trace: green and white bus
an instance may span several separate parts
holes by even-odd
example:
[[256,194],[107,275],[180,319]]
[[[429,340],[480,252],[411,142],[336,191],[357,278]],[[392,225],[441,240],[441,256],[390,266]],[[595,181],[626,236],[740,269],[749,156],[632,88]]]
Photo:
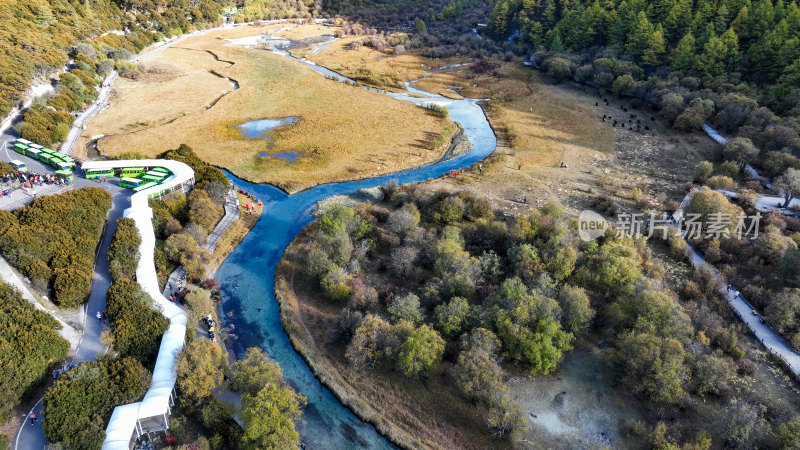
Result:
[[54,160],[50,163],[56,168],[56,172],[61,171],[72,174],[73,170],[73,166],[72,164],[61,161],[56,161]]
[[95,179],[105,177],[114,177],[114,169],[89,169],[85,171],[85,178],[90,179]]
[[145,180],[159,183],[164,181],[169,175],[163,173],[152,171],[147,171],[141,178]]
[[30,157],[35,159],[39,159],[39,157],[42,153],[41,150],[34,148],[30,147],[24,150],[24,154]]
[[10,165],[16,170],[20,172],[27,172],[27,168],[26,164],[21,161],[17,160],[10,160]]
[[120,172],[120,177],[138,177],[142,176],[145,172],[145,167],[128,167],[126,168],[122,168]]
[[142,178],[143,181],[150,183],[154,183],[158,184],[162,182],[163,178],[162,177],[158,177],[145,174]]
[[21,138],[17,138],[14,143],[18,143],[23,144],[27,146],[31,145],[32,143],[31,141]]
[[51,155],[51,165],[58,169],[66,168],[68,167],[71,172],[74,169],[75,163],[73,159],[63,154],[59,153],[55,153]]
[[60,160],[74,165],[74,159],[73,159],[69,156],[60,152],[53,152],[52,154],[57,157]]
[[138,178],[122,177],[119,182],[119,186],[134,189],[144,184],[144,181]]
[[140,186],[133,188],[133,192],[138,192],[158,185],[158,183],[152,182],[148,182],[150,183],[145,183],[140,185]]
[[29,148],[26,144],[15,143],[12,149],[16,152],[24,155],[26,150]]
[[71,170],[55,170],[55,175],[63,179],[68,182],[74,181],[73,180],[74,175]]
[[42,152],[39,156],[38,160],[48,165],[53,165],[52,158],[54,157],[50,154],[49,154]]
[[168,169],[160,167],[155,167],[151,169],[150,172],[158,172],[163,173],[167,175],[171,175],[171,173]]

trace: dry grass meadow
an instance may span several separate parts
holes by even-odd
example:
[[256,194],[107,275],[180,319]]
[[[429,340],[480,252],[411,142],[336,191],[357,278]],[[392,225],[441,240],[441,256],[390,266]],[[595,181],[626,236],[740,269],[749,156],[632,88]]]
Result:
[[[119,79],[110,108],[90,120],[78,148],[82,149],[93,135],[104,134],[97,147],[101,154],[112,157],[133,150],[150,157],[185,142],[207,162],[230,170],[238,176],[256,182],[268,182],[291,192],[322,183],[375,176],[429,163],[439,158],[444,149],[430,149],[429,142],[450,123],[418,107],[383,95],[329,80],[302,64],[264,50],[229,45],[225,38],[238,38],[267,33],[272,27],[245,27],[217,32],[191,39],[157,54],[142,63],[154,73],[173,75],[135,81]],[[271,140],[245,139],[236,127],[247,120],[300,116],[300,123],[274,131]],[[241,88],[222,97],[210,110],[205,108],[232,86],[228,81],[211,72],[237,80]],[[270,154],[291,152],[301,156],[293,164],[268,156],[257,156],[263,152]]]

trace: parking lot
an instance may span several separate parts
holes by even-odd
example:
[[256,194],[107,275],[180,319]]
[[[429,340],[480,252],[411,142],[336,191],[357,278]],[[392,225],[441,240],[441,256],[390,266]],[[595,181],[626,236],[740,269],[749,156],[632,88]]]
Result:
[[[28,183],[29,187],[25,188],[26,181],[16,180],[4,182],[0,178],[0,190],[6,192],[10,189],[12,194],[0,196],[0,209],[12,210],[31,203],[36,198],[43,196],[66,192],[72,189],[77,189],[87,187],[100,187],[105,189],[115,196],[121,195],[128,196],[133,192],[117,185],[117,178],[110,178],[105,182],[85,179],[79,165],[76,165],[72,182],[60,184],[50,184],[44,183],[40,185]],[[53,168],[34,159],[15,152],[12,148],[13,140],[7,140],[0,144],[0,160],[7,162],[17,160],[27,164],[28,174],[54,175]]]

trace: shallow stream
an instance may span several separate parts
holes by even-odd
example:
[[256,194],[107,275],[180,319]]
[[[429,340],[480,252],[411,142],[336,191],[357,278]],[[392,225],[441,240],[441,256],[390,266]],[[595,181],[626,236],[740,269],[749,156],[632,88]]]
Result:
[[[394,98],[419,104],[433,102],[449,108],[451,119],[464,127],[466,135],[473,145],[471,152],[461,157],[398,173],[357,181],[325,184],[291,195],[269,185],[252,184],[227,174],[238,186],[256,195],[264,204],[262,219],[228,257],[216,274],[222,285],[222,308],[229,316],[222,319],[226,325],[232,326],[236,339],[233,343],[234,352],[240,357],[248,347],[257,346],[262,348],[279,363],[288,382],[307,398],[308,402],[303,415],[303,422],[298,428],[303,442],[314,449],[393,448],[392,444],[378,433],[373,426],[362,421],[343,405],[314,376],[302,358],[293,348],[282,327],[279,308],[274,293],[274,279],[276,266],[287,247],[304,226],[313,220],[311,214],[316,203],[331,196],[354,193],[363,188],[372,188],[396,179],[400,183],[418,182],[438,177],[452,170],[468,167],[492,153],[496,145],[496,138],[482,110],[473,99],[454,100],[408,88],[409,93],[386,93]],[[348,82],[344,77],[323,67],[304,61],[296,60],[327,76]],[[424,94],[424,98],[413,97],[411,93]],[[274,51],[291,58],[286,51]]]

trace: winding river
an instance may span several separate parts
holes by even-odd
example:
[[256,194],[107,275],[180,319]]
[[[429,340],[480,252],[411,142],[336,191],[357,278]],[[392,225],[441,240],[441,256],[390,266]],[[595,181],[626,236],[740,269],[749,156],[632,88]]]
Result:
[[[247,348],[254,346],[262,348],[279,363],[288,382],[306,397],[308,401],[299,430],[302,440],[311,448],[340,449],[365,448],[393,448],[392,444],[377,432],[373,426],[362,421],[343,405],[314,376],[300,355],[296,353],[282,327],[279,308],[274,293],[274,279],[276,267],[286,248],[305,225],[312,221],[311,214],[316,203],[331,196],[354,193],[360,189],[376,187],[393,180],[403,183],[418,182],[438,177],[452,170],[467,167],[491,154],[496,147],[496,138],[483,112],[474,99],[454,100],[408,88],[407,93],[386,93],[394,98],[419,104],[434,103],[448,107],[451,119],[464,127],[467,136],[473,145],[472,152],[457,158],[394,174],[356,181],[325,184],[291,195],[269,185],[252,184],[227,174],[240,187],[255,194],[264,204],[262,218],[240,244],[228,257],[216,274],[222,285],[222,308],[228,316],[223,318],[225,324],[233,327],[232,333],[237,337],[232,343],[235,354],[241,356]],[[346,82],[342,76],[325,68],[305,61],[296,60],[327,76]],[[286,52],[276,49],[275,52],[291,58]],[[421,99],[408,94],[422,95]]]

